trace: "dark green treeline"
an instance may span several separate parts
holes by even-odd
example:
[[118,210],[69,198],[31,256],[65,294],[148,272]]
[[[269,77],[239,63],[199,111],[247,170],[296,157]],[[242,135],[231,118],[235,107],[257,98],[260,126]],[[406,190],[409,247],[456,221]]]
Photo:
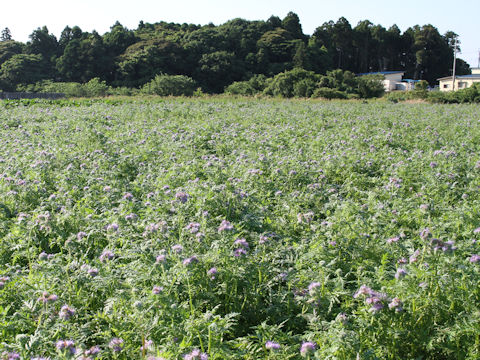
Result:
[[[357,73],[376,71],[401,70],[406,72],[406,78],[423,79],[434,85],[437,78],[450,75],[453,59],[453,40],[456,33],[448,32],[442,36],[433,25],[413,26],[402,32],[395,24],[387,29],[380,25],[376,25],[367,20],[359,22],[354,28],[343,16],[337,22],[329,21],[318,27],[312,35],[305,35],[297,15],[291,11],[284,19],[274,16],[265,21],[250,21],[242,19],[234,19],[219,26],[211,24],[203,26],[161,22],[153,24],[140,22],[136,30],[128,29],[117,22],[106,34],[84,32],[78,26],[65,28],[58,39],[45,27],[34,30],[26,44],[12,40],[9,29],[1,31],[0,52],[0,89],[13,90],[19,85],[32,84],[42,80],[50,80],[58,82],[85,82],[97,77],[113,86],[140,87],[158,74],[181,74],[193,78],[205,92],[218,93],[234,81],[247,80],[256,74],[263,74],[269,77],[292,68],[301,68],[323,74],[330,70],[339,68]],[[468,65],[460,59],[457,64],[458,74],[470,73]]]

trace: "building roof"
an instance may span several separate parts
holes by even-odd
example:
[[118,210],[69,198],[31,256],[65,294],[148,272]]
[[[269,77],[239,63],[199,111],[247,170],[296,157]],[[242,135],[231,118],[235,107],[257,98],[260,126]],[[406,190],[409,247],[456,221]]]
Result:
[[360,73],[356,74],[357,76],[372,75],[384,75],[397,74],[401,73],[402,74],[406,73],[403,71],[378,71],[380,72],[376,72]]
[[[480,74],[473,74],[471,75],[458,75],[454,77],[457,79],[476,79],[480,80]],[[450,76],[446,77],[439,78],[436,80],[445,80],[452,79],[452,76]]]

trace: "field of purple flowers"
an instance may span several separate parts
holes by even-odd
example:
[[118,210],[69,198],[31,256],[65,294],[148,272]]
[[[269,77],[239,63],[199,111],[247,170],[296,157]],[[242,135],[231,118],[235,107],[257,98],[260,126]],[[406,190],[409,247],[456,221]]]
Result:
[[480,353],[480,105],[445,105],[219,99],[183,99],[43,103],[26,106],[0,106],[0,359],[353,359],[479,359]]

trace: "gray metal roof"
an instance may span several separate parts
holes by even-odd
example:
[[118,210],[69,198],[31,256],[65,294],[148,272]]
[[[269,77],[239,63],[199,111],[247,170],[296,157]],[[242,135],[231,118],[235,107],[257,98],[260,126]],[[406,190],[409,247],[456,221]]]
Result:
[[[480,79],[480,74],[474,74],[470,75],[458,75],[457,74],[456,79]],[[452,77],[453,76],[449,76],[447,77],[443,77],[436,80],[442,80],[451,79]]]

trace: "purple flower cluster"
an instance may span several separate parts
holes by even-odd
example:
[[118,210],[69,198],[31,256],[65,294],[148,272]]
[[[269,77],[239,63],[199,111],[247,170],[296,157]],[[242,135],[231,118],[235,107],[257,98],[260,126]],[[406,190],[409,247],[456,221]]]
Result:
[[88,275],[92,277],[96,277],[97,276],[99,272],[97,268],[89,268],[87,271]]
[[418,250],[416,250],[409,258],[409,263],[414,263],[418,261],[418,256],[420,255],[420,251]]
[[123,195],[123,199],[130,201],[133,200],[134,197],[133,194],[132,194],[128,192]]
[[233,230],[234,228],[232,224],[228,221],[227,220],[223,220],[220,225],[218,229],[218,232],[229,231]]
[[44,291],[40,297],[39,296],[38,301],[45,303],[52,302],[56,301],[58,299],[57,295],[53,294],[49,294],[48,292]]
[[[365,285],[361,285],[358,291],[354,294],[353,298],[357,298],[361,296],[365,297],[365,302],[367,305],[371,305],[369,312],[376,313],[383,309],[385,305],[385,302],[390,301],[389,297],[385,293],[381,293],[377,292],[370,288]],[[391,309],[395,308],[396,311],[402,311],[402,303],[398,298],[394,298],[389,304],[389,308]]]
[[96,345],[92,347],[86,350],[85,349],[84,355],[88,357],[88,356],[92,356],[94,357],[98,354],[99,354],[101,350],[99,346],[97,345]]
[[112,260],[114,257],[115,256],[113,252],[109,250],[104,250],[100,256],[99,259],[101,262],[105,262],[109,260]]
[[264,244],[268,242],[273,238],[275,237],[275,234],[273,233],[269,233],[271,234],[265,234],[260,236],[259,243],[260,244]]
[[178,254],[182,252],[183,250],[183,246],[179,244],[175,244],[177,245],[173,245],[171,249],[172,249],[172,251]]
[[75,313],[75,309],[72,308],[67,305],[63,305],[59,313],[59,317],[62,319],[67,320],[71,318]]
[[199,349],[194,349],[191,353],[187,354],[184,356],[184,360],[208,360],[208,356],[206,353],[202,353]]
[[216,267],[213,267],[207,271],[207,275],[209,276],[211,280],[214,280],[216,277],[216,275],[218,272]]
[[406,276],[407,275],[407,271],[406,270],[402,268],[398,268],[395,275],[395,278],[398,280]]
[[186,227],[187,230],[189,230],[189,232],[193,234],[198,233],[199,230],[201,225],[199,223],[193,222],[191,223],[189,223]]
[[161,286],[154,286],[152,290],[152,293],[155,295],[157,295],[163,292],[164,288]]
[[389,244],[398,242],[400,238],[397,236],[398,237],[394,237],[387,239],[387,243]]
[[300,352],[301,356],[305,357],[309,354],[314,352],[316,349],[316,343],[314,342],[303,342],[300,348]]
[[423,229],[420,233],[420,237],[424,240],[425,240],[431,237],[432,235],[429,228],[427,228]]
[[20,355],[18,353],[14,352],[3,352],[1,355],[1,359],[4,360],[13,360],[20,359]]
[[152,346],[153,345],[153,341],[151,340],[145,340],[144,344],[140,347],[140,351],[144,352],[145,351],[149,350]]
[[57,340],[56,346],[57,350],[64,352],[70,355],[74,355],[76,352],[74,341],[70,340],[59,340],[58,342]]
[[306,213],[298,213],[297,216],[297,222],[299,223],[303,223],[308,224],[312,222],[314,218],[314,213],[312,212],[308,212]]
[[235,257],[239,257],[243,255],[246,255],[249,248],[249,245],[247,241],[243,238],[240,238],[234,241],[234,246],[238,247],[234,250],[234,255]]
[[310,283],[308,287],[308,290],[311,296],[312,295],[315,293],[316,289],[316,288],[321,287],[321,283],[319,282],[313,282],[311,283]]
[[248,243],[245,239],[246,238],[240,238],[234,241],[234,246],[241,247],[247,249],[249,248],[249,244]]
[[184,259],[182,263],[183,263],[184,266],[187,266],[193,263],[197,263],[199,261],[197,257],[194,254],[194,256]]
[[266,349],[267,349],[275,351],[280,349],[281,347],[281,345],[279,343],[271,341],[267,341],[265,345]]
[[399,312],[403,310],[403,305],[402,301],[398,298],[395,298],[391,300],[391,301],[388,305],[389,309],[395,309],[395,311]]
[[441,240],[435,238],[431,240],[431,243],[433,247],[434,251],[442,250],[444,252],[451,252],[457,249],[456,248],[454,245],[454,242],[450,240],[445,242]]
[[118,224],[114,223],[111,224],[106,227],[107,231],[115,232],[118,231],[119,227]]
[[175,194],[175,198],[182,203],[186,203],[189,197],[189,195],[187,193],[183,192],[178,192]]
[[2,289],[9,280],[10,282],[10,277],[6,276],[2,276],[1,278],[0,276],[0,289]]
[[120,352],[123,348],[123,346],[124,340],[120,338],[114,338],[110,341],[109,345],[109,349],[110,348],[115,352]]

